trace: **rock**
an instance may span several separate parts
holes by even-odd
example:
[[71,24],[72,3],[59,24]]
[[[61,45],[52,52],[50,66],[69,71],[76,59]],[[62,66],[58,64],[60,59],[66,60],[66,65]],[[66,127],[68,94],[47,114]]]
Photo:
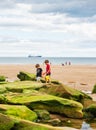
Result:
[[69,127],[71,128],[67,127],[55,127],[51,126],[38,123],[36,123],[24,120],[19,120],[21,121],[14,126],[14,130],[78,130],[74,128],[73,128]]
[[44,120],[49,120],[50,118],[50,113],[46,110],[42,110],[36,109],[34,110],[36,114],[37,114],[39,119]]
[[9,118],[9,117],[1,113],[0,114],[0,130],[11,130],[12,127],[13,129],[14,123],[13,119]]
[[25,106],[17,105],[8,105],[0,104],[0,113],[2,113],[6,115],[8,115],[12,117],[24,119],[32,121],[36,121],[37,117],[36,113],[32,111]]
[[86,94],[82,92],[75,89],[69,87],[60,83],[56,84],[50,83],[49,84],[43,83],[39,83],[35,81],[17,81],[19,82],[15,82],[3,84],[0,85],[1,90],[0,90],[1,92],[0,93],[3,93],[8,91],[10,92],[21,93],[34,93],[35,91],[33,92],[33,90],[38,90],[38,94],[39,92],[42,93],[46,93],[52,95],[54,95],[60,97],[69,99],[74,100],[83,104],[85,108],[86,104],[87,104],[88,107],[88,103],[92,101],[92,98]]
[[[56,84],[60,84],[60,82],[56,80],[52,79],[51,78],[51,83]],[[46,82],[44,78],[41,78],[41,82],[43,83],[47,83]]]
[[96,83],[93,87],[92,93],[96,93]]
[[[52,95],[59,96],[65,98],[66,98],[77,101],[83,104],[86,104],[87,100],[92,100],[92,98],[87,94],[83,92],[79,91],[75,89],[62,84],[58,81],[52,79],[51,82],[51,84],[44,84],[43,87],[40,88],[44,88],[45,87],[46,88],[45,89],[42,90],[45,92]],[[24,80],[34,80],[32,81],[36,80],[36,78],[35,74],[33,74],[25,72],[20,72],[17,76],[21,81]],[[41,80],[42,83],[45,83],[45,79],[43,77]],[[47,88],[48,88],[50,89],[46,89]]]
[[18,75],[17,73],[17,77],[22,81],[27,80],[36,81],[36,75],[31,73],[21,71],[21,73],[20,71]]
[[28,90],[37,90],[42,87],[43,87],[43,84],[41,83],[39,83],[31,81],[24,81],[20,82],[22,81],[16,81],[18,82],[13,82],[9,83],[11,82],[4,84],[0,85],[1,90],[0,91],[2,90],[2,91],[6,90],[12,92],[22,93],[23,91]]
[[96,104],[93,104],[91,105],[85,109],[84,108],[85,113],[86,111],[88,115],[92,118],[96,118]]
[[0,94],[0,104],[5,103],[6,105],[7,101],[4,94]]
[[52,80],[51,83],[55,84],[59,84],[57,85],[62,84],[60,82],[56,80]]
[[8,90],[4,87],[0,86],[0,94],[6,93],[7,91]]
[[62,84],[61,83],[57,84],[51,84],[53,83],[49,84],[44,84],[45,87],[40,88],[40,90],[39,91],[47,93],[52,95],[59,96],[60,97],[69,99],[74,100],[83,104],[84,104],[84,102],[88,100],[92,100],[92,98],[88,95],[82,92],[75,89]]
[[6,77],[4,76],[0,76],[0,82],[2,82],[6,81]]
[[[22,81],[31,80],[32,81],[36,81],[36,75],[31,73],[25,72],[21,72],[23,71],[19,72],[19,74],[17,74],[17,77]],[[59,84],[60,82],[56,80],[53,80],[52,78],[51,83],[55,84]],[[42,79],[40,80],[43,84],[44,83],[46,82],[44,78],[40,78]]]
[[42,109],[46,110],[50,112],[66,115],[67,117],[78,118],[82,118],[83,116],[82,110],[83,108],[82,104],[79,103],[75,101],[71,100],[58,97],[50,95],[45,94],[34,95],[28,94],[30,95],[23,93],[25,94],[12,95],[14,94],[10,95],[6,95],[6,97],[5,97],[8,103],[15,104],[23,104],[27,106],[32,109]]
[[49,123],[53,126],[60,126],[61,122],[60,119],[57,118],[55,119],[48,120],[48,124]]

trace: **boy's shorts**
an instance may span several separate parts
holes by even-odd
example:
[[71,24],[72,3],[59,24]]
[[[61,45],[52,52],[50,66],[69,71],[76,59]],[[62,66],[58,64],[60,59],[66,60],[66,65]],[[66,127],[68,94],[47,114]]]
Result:
[[46,82],[50,81],[50,77],[51,76],[47,75],[45,77]]
[[40,81],[41,77],[36,77],[36,80],[39,81]]

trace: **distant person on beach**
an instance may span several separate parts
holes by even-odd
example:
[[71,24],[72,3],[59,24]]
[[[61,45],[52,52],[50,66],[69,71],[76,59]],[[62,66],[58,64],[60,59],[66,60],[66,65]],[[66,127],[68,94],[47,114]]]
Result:
[[69,65],[71,65],[71,62],[69,62]]
[[65,65],[71,65],[71,64],[70,60],[69,62],[65,62]]
[[45,75],[46,84],[47,83],[51,82],[50,81],[51,69],[49,62],[49,60],[45,60],[44,62],[46,66],[46,72],[43,73],[43,75]]
[[60,65],[64,66],[64,63],[63,63]]
[[65,65],[67,65],[67,62],[65,62]]
[[37,64],[35,65],[36,69],[36,80],[39,81],[40,81],[41,77],[42,77],[42,73],[43,71],[39,64]]

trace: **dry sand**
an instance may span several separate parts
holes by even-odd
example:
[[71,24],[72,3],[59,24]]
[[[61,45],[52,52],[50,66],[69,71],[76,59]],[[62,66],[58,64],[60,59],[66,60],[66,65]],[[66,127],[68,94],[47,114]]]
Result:
[[[58,81],[65,83],[63,84],[67,84],[71,87],[75,88],[79,90],[81,90],[87,93],[90,93],[92,90],[95,83],[96,85],[96,65],[68,65],[64,66],[58,65],[51,65],[52,74],[51,77],[53,79],[60,80]],[[36,71],[36,67],[35,69],[34,65],[27,65],[29,64],[25,65],[16,64],[18,65],[16,65],[12,64],[14,65],[0,65],[0,75],[3,75],[7,77],[9,81],[13,81],[17,79],[17,75],[20,71],[24,71],[32,73],[35,73]],[[45,70],[45,66],[43,65],[40,66],[42,67],[44,71]],[[92,97],[96,99],[96,95],[95,94],[91,96],[94,96]]]

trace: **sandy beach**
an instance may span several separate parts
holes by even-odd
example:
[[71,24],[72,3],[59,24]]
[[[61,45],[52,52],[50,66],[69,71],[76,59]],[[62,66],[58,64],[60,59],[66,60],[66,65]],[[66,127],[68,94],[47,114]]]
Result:
[[[51,78],[54,79],[58,80],[63,83],[69,85],[69,86],[85,92],[88,93],[86,92],[90,93],[90,90],[91,92],[95,83],[96,85],[96,65],[68,65],[64,66],[58,65],[51,65],[51,67],[52,73]],[[13,65],[8,64],[10,65],[0,65],[0,75],[2,75],[6,76],[9,81],[12,81],[17,80],[17,75],[20,71],[24,71],[32,73],[35,73],[36,69],[34,65],[30,64],[29,66],[29,64],[25,65],[17,64],[18,65],[11,64]],[[41,65],[41,67],[42,67],[44,71],[45,69],[45,65]],[[96,99],[96,95],[92,95],[94,99],[95,97]]]

